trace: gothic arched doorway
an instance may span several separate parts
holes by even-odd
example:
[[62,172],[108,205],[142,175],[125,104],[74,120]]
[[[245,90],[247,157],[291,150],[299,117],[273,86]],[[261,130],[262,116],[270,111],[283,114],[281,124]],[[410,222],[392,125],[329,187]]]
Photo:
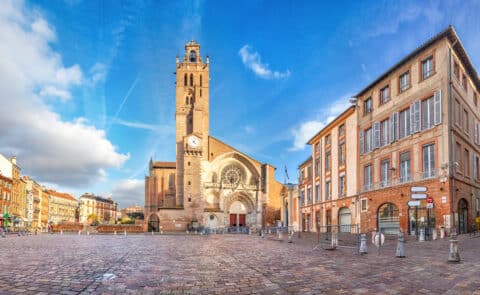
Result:
[[246,218],[247,210],[244,204],[238,200],[233,202],[230,206],[229,214],[230,214],[229,218],[230,222],[230,226],[236,227],[237,225],[241,227],[246,226]]
[[158,216],[154,213],[150,215],[148,222],[148,231],[151,232],[159,232],[160,228],[160,222]]
[[459,200],[458,205],[458,229],[460,234],[463,234],[468,232],[468,205],[467,201],[463,198]]

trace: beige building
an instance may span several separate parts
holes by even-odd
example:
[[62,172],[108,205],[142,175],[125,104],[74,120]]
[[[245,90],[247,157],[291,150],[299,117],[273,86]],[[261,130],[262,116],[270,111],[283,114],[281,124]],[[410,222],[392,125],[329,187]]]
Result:
[[299,166],[299,189],[302,227],[303,231],[316,231],[319,226],[326,230],[333,226],[340,226],[339,229],[343,231],[351,231],[350,225],[360,223],[359,209],[357,199],[357,165],[359,158],[357,147],[357,118],[354,105],[346,110],[316,134],[307,144],[312,145],[311,155],[308,160]]
[[76,212],[78,206],[78,202],[72,195],[65,193],[58,192],[53,190],[48,190],[50,198],[49,203],[49,222],[53,224],[57,224],[63,222],[75,222]]
[[209,73],[210,65],[208,56],[203,62],[200,52],[200,45],[191,40],[185,47],[185,55],[182,61],[177,57],[176,66],[176,162],[150,162],[149,176],[146,177],[145,190],[145,215],[148,230],[159,231],[161,226],[163,230],[184,230],[188,227],[202,226],[211,229],[228,227],[245,226],[256,228],[274,224],[275,220],[280,219],[280,210],[282,202],[281,194],[284,187],[274,179],[275,168],[269,164],[261,163],[218,139],[211,136],[209,132]]
[[105,198],[91,194],[85,193],[80,198],[79,203],[79,222],[86,224],[93,224],[97,223],[101,224],[110,223],[115,223],[117,214],[117,204],[110,198]]

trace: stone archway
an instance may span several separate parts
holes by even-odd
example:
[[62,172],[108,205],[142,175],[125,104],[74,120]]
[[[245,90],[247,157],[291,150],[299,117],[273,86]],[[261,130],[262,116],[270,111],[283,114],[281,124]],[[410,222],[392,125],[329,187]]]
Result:
[[152,213],[154,214],[151,214],[148,220],[148,231],[151,232],[159,232],[160,230],[160,221],[157,215],[158,214]]
[[238,227],[251,226],[256,224],[256,215],[254,203],[249,196],[241,193],[235,193],[226,198],[224,206],[225,218],[225,224],[231,227]]

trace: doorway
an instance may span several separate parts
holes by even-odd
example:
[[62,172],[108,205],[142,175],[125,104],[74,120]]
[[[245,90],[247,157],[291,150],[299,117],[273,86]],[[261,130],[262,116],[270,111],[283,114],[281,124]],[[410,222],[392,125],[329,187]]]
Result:
[[159,228],[159,223],[160,223],[157,215],[156,214],[152,214],[149,219],[148,224],[148,231],[151,232],[159,232],[160,226]]
[[463,234],[468,232],[468,205],[467,201],[463,198],[459,200],[458,205],[458,228],[459,234]]

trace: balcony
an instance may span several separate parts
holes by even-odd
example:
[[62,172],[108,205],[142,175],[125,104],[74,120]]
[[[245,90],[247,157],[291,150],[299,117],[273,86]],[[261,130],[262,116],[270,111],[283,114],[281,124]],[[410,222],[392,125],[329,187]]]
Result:
[[408,175],[403,177],[403,176],[385,180],[372,184],[363,185],[361,188],[361,192],[364,192],[376,190],[406,184],[413,182],[421,181],[425,180],[438,178],[441,176],[440,172],[437,168],[436,170],[431,170],[418,172],[413,175]]

